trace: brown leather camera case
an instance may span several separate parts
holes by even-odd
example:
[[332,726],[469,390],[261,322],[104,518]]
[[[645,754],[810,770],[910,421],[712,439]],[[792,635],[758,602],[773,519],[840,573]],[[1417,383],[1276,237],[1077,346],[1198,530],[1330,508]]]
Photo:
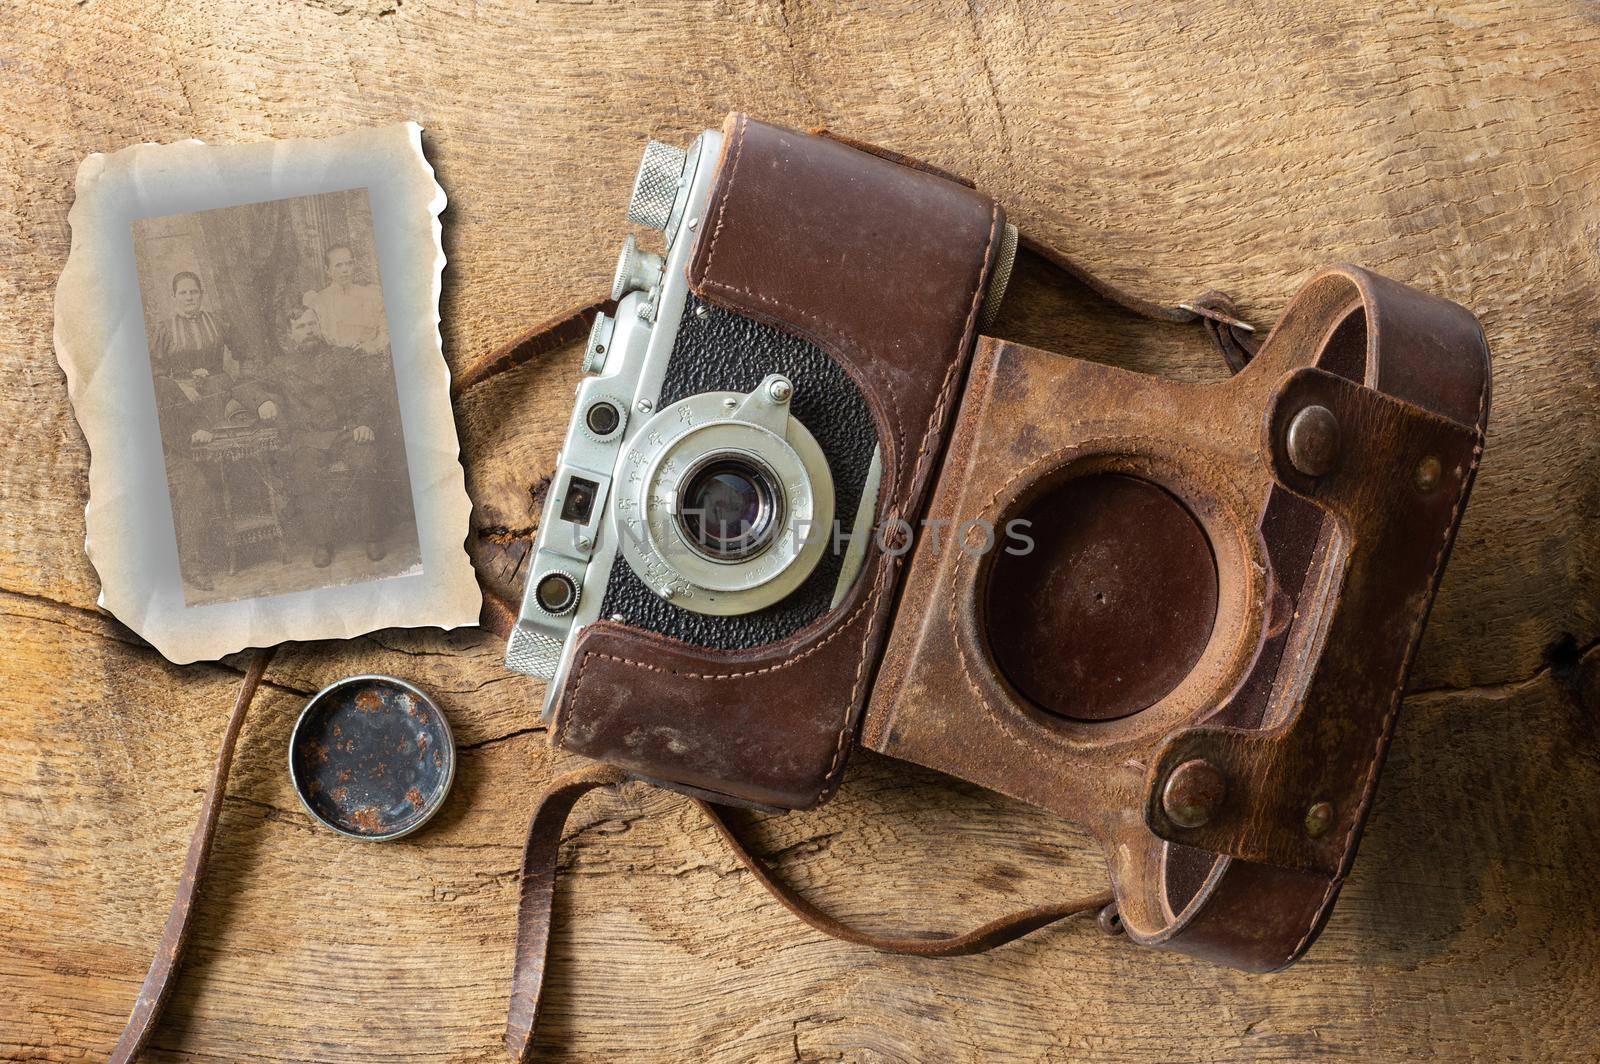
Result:
[[[1275,969],[1299,957],[1322,926],[1352,861],[1391,734],[1403,686],[1481,454],[1488,404],[1488,352],[1476,320],[1463,308],[1351,266],[1325,271],[1304,287],[1253,359],[1226,329],[1212,333],[1240,373],[1210,384],[1167,381],[976,336],[976,321],[1005,223],[999,206],[958,179],[881,149],[782,129],[733,115],[688,280],[697,296],[812,342],[847,370],[869,402],[885,463],[876,513],[879,529],[922,525],[909,554],[891,533],[873,538],[860,579],[836,608],[792,637],[747,651],[709,650],[608,620],[584,629],[551,722],[551,742],[712,802],[803,809],[832,793],[854,741],[1014,796],[1082,823],[1105,847],[1122,924],[1135,939],[1250,969]],[[1119,294],[1044,250],[1039,252],[1124,306],[1170,320],[1227,319],[1211,310],[1168,311]],[[1036,550],[1012,554],[999,537],[1020,518]],[[974,530],[992,549],[966,551]]]
[[[925,505],[976,335],[976,319],[1005,222],[994,200],[942,175],[828,138],[803,134],[733,115],[726,124],[723,153],[701,237],[690,265],[691,288],[701,298],[807,339],[841,364],[862,389],[877,424],[884,469],[876,513],[879,517],[917,515]],[[714,800],[796,808],[820,802],[837,785],[884,641],[892,596],[904,560],[872,544],[857,584],[828,615],[786,640],[746,651],[707,650],[607,620],[591,625],[580,636],[570,677],[551,718],[553,743]]]
[[1268,970],[1293,962],[1320,930],[1355,855],[1406,678],[1480,458],[1488,406],[1488,351],[1475,318],[1460,307],[1351,266],[1323,271],[1300,292],[1252,362],[1229,381],[1171,382],[983,337],[930,515],[955,530],[976,519],[998,526],[1026,514],[1037,548],[1023,559],[920,540],[862,733],[864,745],[1010,794],[1079,822],[1104,845],[1123,925],[1134,939],[1249,969]]

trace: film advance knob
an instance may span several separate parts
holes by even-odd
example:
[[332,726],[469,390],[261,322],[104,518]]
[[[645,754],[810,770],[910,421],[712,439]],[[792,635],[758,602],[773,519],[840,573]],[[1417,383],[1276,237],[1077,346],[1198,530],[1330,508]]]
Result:
[[668,224],[687,156],[686,151],[652,139],[645,147],[630,199],[627,216],[633,223],[653,229],[664,231]]
[[647,291],[658,284],[663,265],[662,255],[640,250],[632,233],[625,238],[618,260],[611,290],[611,299],[616,302],[632,291]]

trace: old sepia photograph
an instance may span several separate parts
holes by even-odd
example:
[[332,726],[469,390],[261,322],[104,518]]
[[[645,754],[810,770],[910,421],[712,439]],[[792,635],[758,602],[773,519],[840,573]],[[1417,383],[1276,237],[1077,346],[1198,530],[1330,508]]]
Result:
[[322,138],[214,145],[193,141],[138,145],[84,158],[76,177],[71,251],[57,289],[54,343],[90,453],[84,546],[101,582],[100,604],[174,662],[185,663],[292,640],[339,639],[390,627],[457,627],[476,623],[482,599],[465,546],[470,515],[439,324],[445,198],[424,151],[421,126],[404,122]]
[[197,605],[384,578],[414,571],[421,563],[382,287],[374,255],[368,191],[360,188],[135,221],[131,227],[185,603]]

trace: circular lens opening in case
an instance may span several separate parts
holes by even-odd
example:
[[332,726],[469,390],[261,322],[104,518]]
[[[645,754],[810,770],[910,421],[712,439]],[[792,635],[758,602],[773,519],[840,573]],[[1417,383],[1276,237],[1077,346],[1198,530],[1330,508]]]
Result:
[[1024,529],[1035,545],[1027,554],[996,552],[985,595],[988,638],[993,659],[1017,691],[1045,711],[1085,722],[1115,720],[1147,709],[1172,691],[1193,669],[1208,645],[1218,611],[1218,570],[1212,546],[1199,521],[1175,495],[1151,481],[1120,473],[1096,473],[1063,480],[1026,503],[1016,516],[1031,523]]
[[685,539],[699,553],[714,561],[732,562],[751,558],[766,549],[781,521],[781,496],[773,471],[749,455],[732,453],[710,455],[698,462],[681,481],[677,502],[677,518]]

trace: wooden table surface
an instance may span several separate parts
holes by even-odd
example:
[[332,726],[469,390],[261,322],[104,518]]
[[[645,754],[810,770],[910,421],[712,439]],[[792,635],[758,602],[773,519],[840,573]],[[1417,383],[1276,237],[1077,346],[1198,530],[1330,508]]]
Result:
[[[1579,3],[1146,5],[1122,2],[823,7],[778,0],[514,5],[426,0],[311,0],[305,3],[0,3],[0,1058],[103,1060],[127,1014],[160,929],[241,663],[172,667],[94,606],[99,583],[82,550],[87,456],[52,349],[52,291],[68,251],[73,172],[83,155],[149,140],[260,141],[416,118],[446,190],[444,348],[456,367],[607,283],[639,148],[648,135],[683,142],[731,109],[865,137],[966,173],[999,197],[1017,221],[1126,287],[1169,302],[1218,286],[1265,324],[1320,264],[1353,260],[1462,302],[1481,316],[1495,354],[1488,453],[1426,636],[1360,860],[1322,940],[1289,972],[1254,977],[1107,939],[1080,921],[983,956],[947,962],[885,957],[823,938],[790,918],[739,868],[683,799],[637,786],[584,801],[569,826],[544,1045],[550,1060],[1301,1060],[1312,1056],[1587,1059],[1600,1055],[1600,827],[1597,346],[1600,312],[1600,13]],[[499,642],[474,631],[396,632],[281,651],[242,740],[190,958],[151,1057],[178,1060],[496,1061],[508,983],[521,836],[536,789],[574,759],[551,756],[537,722],[538,686],[503,670]],[[1104,882],[1103,859],[1075,828],[1023,806],[882,758],[859,755],[832,805],[763,823],[760,848],[823,906],[876,927],[955,927]],[[439,820],[411,841],[356,845],[313,826],[295,803],[284,766],[286,733],[307,692],[354,671],[392,671],[438,693],[461,743],[457,788]],[[490,548],[533,525],[579,371],[572,349],[471,392],[457,409],[477,522]],[[1139,370],[1195,378],[1222,373],[1196,333],[1135,323],[1024,273],[996,333]]]

